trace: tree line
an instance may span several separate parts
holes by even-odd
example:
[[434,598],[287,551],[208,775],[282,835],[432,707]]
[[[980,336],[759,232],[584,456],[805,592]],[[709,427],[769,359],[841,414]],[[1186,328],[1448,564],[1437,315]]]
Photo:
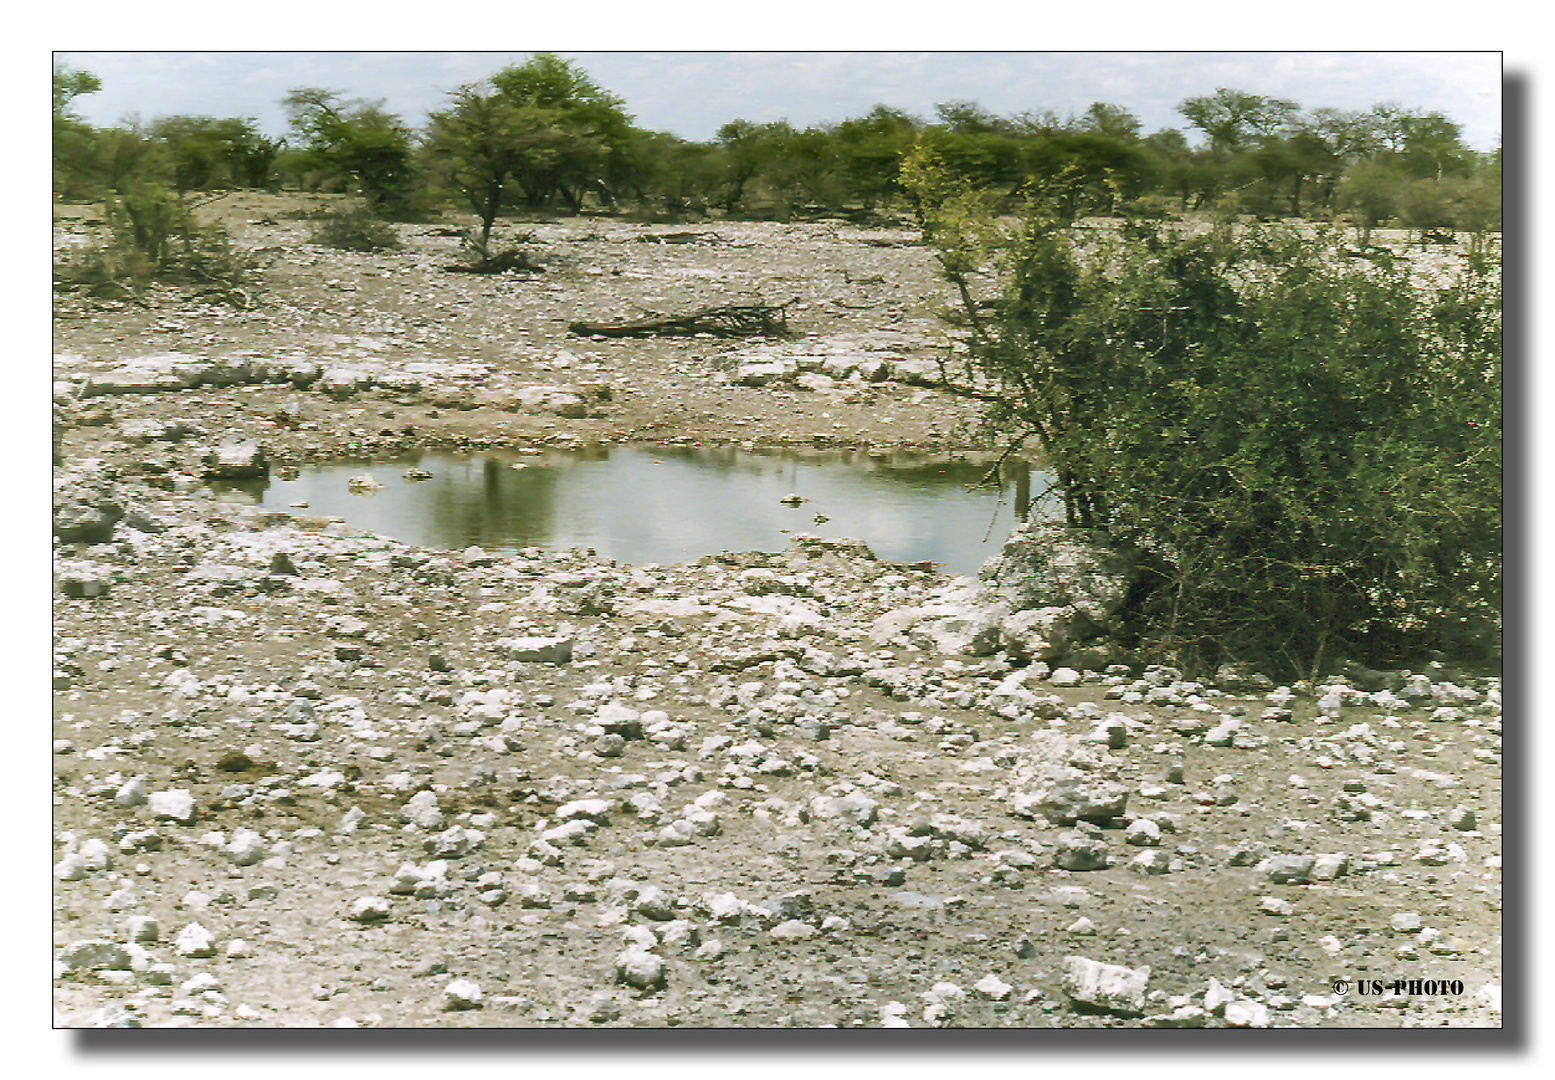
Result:
[[1500,228],[1500,150],[1479,155],[1463,142],[1460,126],[1444,115],[1383,103],[1364,111],[1301,107],[1292,101],[1226,88],[1182,101],[1177,108],[1198,143],[1174,127],[1146,134],[1137,116],[1118,103],[1094,102],[1079,116],[1062,117],[1047,109],[1000,117],[969,101],[942,102],[928,120],[882,104],[860,117],[801,128],[785,121],[730,120],[707,142],[636,127],[625,103],[569,60],[544,53],[451,92],[419,129],[377,103],[319,87],[296,87],[283,100],[290,123],[284,137],[266,137],[252,118],[174,116],[94,128],[71,107],[77,98],[101,88],[95,74],[55,67],[53,187],[61,200],[90,200],[150,185],[180,193],[241,187],[359,192],[381,217],[409,221],[455,203],[476,215],[483,248],[497,216],[512,209],[574,213],[593,207],[682,217],[714,214],[785,219],[803,214],[870,214],[915,208],[901,172],[905,155],[921,145],[958,178],[1014,201],[1023,187],[1065,174],[1072,212],[1162,217],[1187,211],[1351,221],[1364,231],[1391,222],[1418,229],[1492,231]]

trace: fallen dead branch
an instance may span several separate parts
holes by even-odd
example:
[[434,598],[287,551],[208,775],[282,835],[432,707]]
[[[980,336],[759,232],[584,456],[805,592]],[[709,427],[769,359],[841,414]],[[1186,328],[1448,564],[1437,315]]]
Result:
[[696,243],[706,241],[717,241],[717,235],[699,232],[669,232],[665,233],[649,233],[636,237],[638,243],[677,244]]
[[687,336],[704,333],[719,337],[787,336],[786,308],[797,302],[797,298],[781,305],[754,304],[730,305],[703,309],[689,314],[619,323],[596,323],[581,321],[570,323],[568,328],[572,333],[582,336],[627,337],[662,336]]

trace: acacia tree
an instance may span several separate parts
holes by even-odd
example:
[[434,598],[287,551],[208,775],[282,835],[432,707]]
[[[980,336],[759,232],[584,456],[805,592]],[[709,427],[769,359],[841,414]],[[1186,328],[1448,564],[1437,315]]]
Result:
[[1213,95],[1188,98],[1178,105],[1178,111],[1210,139],[1211,150],[1216,153],[1233,152],[1244,148],[1256,135],[1272,135],[1296,113],[1297,103],[1288,100],[1252,94],[1228,88],[1218,88]]
[[489,259],[489,236],[513,173],[520,167],[526,138],[538,122],[534,115],[526,113],[488,83],[473,83],[452,91],[450,107],[430,115],[426,146],[435,159],[442,164],[454,186],[459,190],[479,219],[481,229],[473,241],[478,258]]
[[710,144],[689,142],[667,133],[634,129],[630,135],[625,167],[617,186],[618,193],[651,204],[659,204],[670,215],[703,211],[715,200],[719,183],[715,160],[716,148]]
[[757,127],[745,149],[749,150],[748,166],[754,169],[749,178],[760,177],[763,195],[771,200],[780,216],[787,217],[801,200],[832,207],[839,200],[841,179],[835,142],[828,130],[820,128],[795,129],[787,120],[778,120]]
[[730,214],[739,206],[747,187],[763,168],[768,134],[767,127],[742,118],[730,121],[721,126],[716,133],[721,152],[719,156],[722,175],[722,201],[724,210]]
[[166,148],[171,165],[171,180],[176,190],[184,191],[228,184],[268,187],[272,165],[283,141],[263,136],[252,118],[218,118],[207,116],[173,116],[159,118],[151,125],[150,134]]
[[92,159],[94,148],[94,129],[83,120],[71,105],[77,97],[101,90],[101,81],[95,74],[57,64],[53,68],[52,93],[52,153],[55,187],[57,191],[76,197],[86,194],[91,185]]
[[1466,176],[1473,170],[1475,159],[1473,152],[1461,142],[1459,125],[1439,113],[1409,114],[1402,119],[1403,139],[1401,166],[1409,175],[1420,178],[1440,180],[1448,176]]
[[1370,114],[1329,108],[1318,108],[1293,119],[1290,139],[1294,153],[1302,168],[1300,180],[1316,186],[1316,205],[1327,208],[1333,205],[1339,182],[1347,168],[1366,157],[1375,155],[1379,150],[1376,126]]
[[860,200],[865,210],[871,209],[875,203],[901,192],[897,174],[901,158],[909,149],[920,124],[914,117],[883,105],[877,105],[864,117],[845,120],[835,128],[834,137],[842,171],[849,193]]
[[56,122],[81,122],[79,115],[74,112],[71,105],[76,97],[99,91],[101,87],[101,79],[89,71],[73,69],[57,63],[53,66],[52,89],[52,113]]
[[631,118],[625,111],[623,99],[602,88],[574,63],[550,53],[537,53],[526,63],[503,69],[488,80],[493,89],[511,105],[525,111],[523,148],[513,173],[529,204],[537,206],[559,197],[574,212],[581,208],[584,192],[594,189],[607,197],[628,172]]
[[145,182],[162,183],[171,172],[167,147],[152,137],[137,118],[118,127],[101,129],[95,134],[93,152],[93,175],[107,190],[122,194],[132,185]]
[[412,177],[412,143],[410,131],[399,117],[382,111],[382,102],[347,101],[336,91],[318,88],[296,88],[283,101],[296,139],[315,164],[349,183],[355,183],[374,208],[390,214],[402,211],[407,204]]
[[1258,188],[1254,196],[1254,205],[1263,213],[1273,213],[1282,191],[1288,198],[1287,212],[1292,216],[1300,216],[1304,189],[1308,190],[1314,181],[1328,181],[1318,186],[1319,197],[1325,199],[1338,175],[1338,159],[1321,139],[1306,130],[1299,130],[1288,136],[1262,137],[1256,144],[1233,159],[1230,166],[1234,177],[1239,173],[1253,177]]
[[1338,187],[1338,203],[1354,217],[1359,243],[1363,248],[1369,247],[1373,229],[1390,219],[1398,211],[1398,193],[1407,180],[1394,166],[1381,159],[1368,159],[1358,163],[1346,172]]
[[1099,101],[1091,104],[1074,126],[1077,130],[1090,132],[1121,141],[1134,141],[1138,139],[1141,125],[1137,117],[1123,106]]

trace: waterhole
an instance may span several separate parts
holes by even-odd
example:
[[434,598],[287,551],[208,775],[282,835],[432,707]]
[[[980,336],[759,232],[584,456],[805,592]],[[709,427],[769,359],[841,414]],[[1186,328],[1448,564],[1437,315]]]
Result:
[[550,450],[534,453],[491,451],[476,455],[421,453],[391,460],[337,462],[301,468],[294,476],[222,486],[222,495],[274,508],[340,518],[356,528],[422,546],[457,550],[475,545],[491,552],[582,547],[627,564],[682,563],[719,551],[782,551],[795,533],[863,540],[882,560],[935,562],[948,574],[973,574],[1028,512],[1051,513],[1046,474],[1022,462],[1004,462],[998,482],[983,482],[993,457],[932,457],[908,453],[759,451],[728,448],[614,446],[572,451]]

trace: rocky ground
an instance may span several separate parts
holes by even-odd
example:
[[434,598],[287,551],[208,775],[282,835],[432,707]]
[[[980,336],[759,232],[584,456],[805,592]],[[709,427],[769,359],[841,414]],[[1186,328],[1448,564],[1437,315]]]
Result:
[[[62,1026],[682,1026],[1337,1027],[1494,1026],[1500,1023],[1500,682],[1444,664],[1290,687],[1234,670],[1202,683],[1095,649],[1075,627],[1106,623],[1118,569],[1100,561],[1012,573],[1013,554],[978,583],[878,560],[858,544],[800,538],[783,554],[717,553],[689,566],[631,567],[577,552],[437,552],[351,532],[336,522],[213,501],[209,477],[333,456],[435,446],[560,445],[633,440],[964,446],[971,416],[931,385],[939,284],[910,231],[823,224],[658,226],[578,219],[532,225],[545,271],[489,278],[447,272],[457,244],[442,225],[407,226],[404,253],[353,256],[307,244],[309,198],[243,196],[211,205],[266,259],[247,310],[167,291],[141,305],[62,298],[57,314],[54,833],[55,1016]],[[792,340],[761,345],[710,338],[611,341],[570,335],[566,322],[638,318],[755,298],[791,307]],[[1016,586],[1044,573],[1055,594],[1022,606]],[[91,225],[59,221],[60,250],[89,236]]]
[[[124,363],[150,355],[180,360],[195,393],[112,403],[141,417],[187,418],[207,429],[253,431],[279,460],[423,447],[655,440],[937,447],[966,441],[974,413],[928,386],[944,336],[934,309],[949,298],[914,230],[821,223],[720,222],[695,226],[637,225],[602,218],[505,225],[502,244],[526,234],[541,271],[486,276],[449,271],[460,259],[458,230],[448,225],[402,225],[403,251],[371,254],[336,251],[306,242],[330,196],[227,195],[201,209],[260,259],[250,308],[206,302],[185,292],[151,289],[149,305],[63,296],[56,306],[55,377],[77,387],[97,383],[81,404],[109,408],[105,395],[131,388],[144,371]],[[782,343],[702,336],[619,339],[573,335],[568,323],[629,321],[748,302],[784,306],[794,339]],[[100,233],[89,207],[61,207],[55,249],[66,258]],[[73,422],[90,426],[96,411],[87,407]],[[91,451],[90,431],[78,431],[82,453]],[[216,363],[220,374],[188,375]],[[166,361],[151,372],[169,380]]]

